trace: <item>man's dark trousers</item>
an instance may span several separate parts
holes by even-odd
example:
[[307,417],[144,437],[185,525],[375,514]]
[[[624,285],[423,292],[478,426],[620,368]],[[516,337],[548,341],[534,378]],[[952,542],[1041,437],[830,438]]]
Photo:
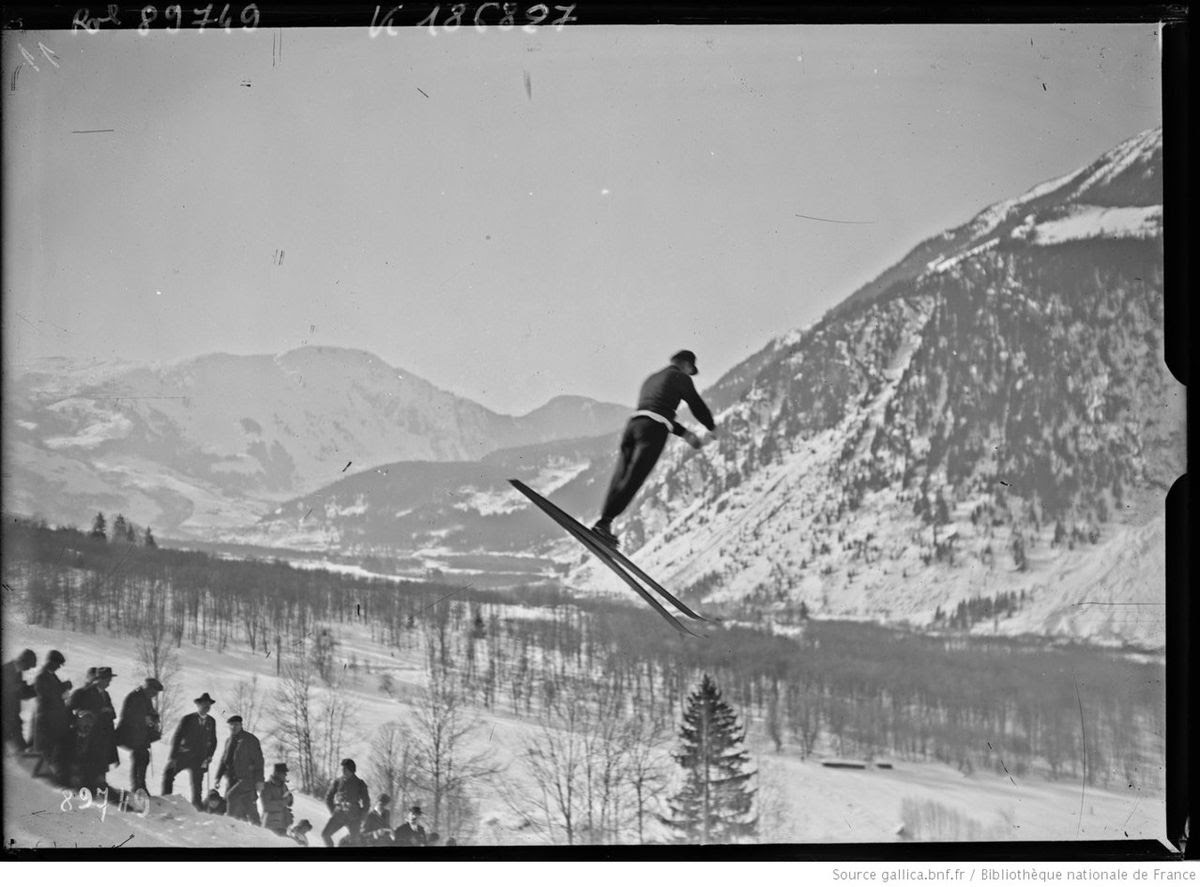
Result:
[[601,514],[601,521],[607,523],[619,516],[628,506],[654,467],[663,450],[670,432],[666,425],[648,417],[638,416],[629,420],[622,437],[618,461]]
[[357,846],[359,842],[359,830],[362,820],[342,811],[332,813],[330,819],[322,831],[322,838],[327,846],[334,846],[331,836],[345,826],[350,832],[350,843]]
[[172,795],[175,776],[183,770],[190,770],[192,789],[192,805],[199,810],[203,809],[201,796],[204,770],[199,762],[191,763],[182,763],[177,765],[173,762],[169,762],[163,774],[162,792],[163,796]]
[[132,765],[131,788],[134,792],[141,790],[149,794],[146,782],[146,775],[150,759],[150,748],[133,748],[131,752]]

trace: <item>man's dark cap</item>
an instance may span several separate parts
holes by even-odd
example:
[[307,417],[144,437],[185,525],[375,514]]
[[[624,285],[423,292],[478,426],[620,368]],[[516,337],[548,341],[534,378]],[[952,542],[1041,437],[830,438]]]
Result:
[[672,356],[671,361],[676,362],[685,361],[691,363],[694,367],[696,364],[696,357],[695,353],[689,350],[682,350],[677,352]]
[[18,658],[19,665],[24,669],[33,668],[37,662],[37,657],[35,652],[30,649],[24,649]]
[[98,667],[96,670],[96,675],[97,679],[102,679],[106,678],[111,679],[117,676],[112,670],[111,667]]
[[59,650],[51,650],[47,656],[47,662],[61,665],[65,663],[65,657]]
[[215,700],[211,698],[206,691],[201,697],[194,699],[194,704],[206,704],[210,705],[215,704]]
[[288,773],[288,768],[286,764],[281,762],[274,765],[274,773]]
[[313,829],[310,821],[306,819],[301,819],[293,828],[298,831],[305,831]]
[[356,766],[355,762],[351,759],[347,758],[342,760],[341,765],[342,767],[350,769],[352,772],[356,772]]
[[390,804],[392,799],[390,795],[386,793],[382,793],[379,797],[378,800],[381,805],[385,805]]
[[413,805],[410,809],[410,813],[417,815],[422,815],[422,808],[418,805]]
[[242,724],[243,722],[243,717],[235,715],[227,719],[227,724],[235,724],[233,723]]
[[146,688],[158,692],[162,692],[164,688],[161,682],[157,679],[153,677],[148,677],[145,682]]

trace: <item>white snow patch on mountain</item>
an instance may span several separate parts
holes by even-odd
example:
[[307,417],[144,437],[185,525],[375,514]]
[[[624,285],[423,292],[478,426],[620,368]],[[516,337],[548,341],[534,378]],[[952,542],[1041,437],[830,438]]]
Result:
[[1162,230],[1162,206],[1126,207],[1111,207],[1079,206],[1070,214],[1062,218],[1039,222],[1030,219],[1013,231],[1014,235],[1040,245],[1045,245],[1097,238],[1119,239],[1124,238],[1148,239],[1159,235]]
[[463,499],[454,503],[453,508],[462,511],[473,511],[484,516],[512,513],[526,506],[527,500],[514,489],[490,490],[478,490],[471,488],[464,488],[458,491],[458,495],[465,495]]

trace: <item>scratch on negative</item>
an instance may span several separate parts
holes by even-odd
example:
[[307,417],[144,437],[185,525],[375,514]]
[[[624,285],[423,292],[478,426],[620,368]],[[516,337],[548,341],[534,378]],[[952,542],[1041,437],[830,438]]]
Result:
[[1081,784],[1081,799],[1079,815],[1079,821],[1077,827],[1077,839],[1081,831],[1088,768],[1088,763],[1086,737],[1086,731],[1082,706],[1077,680],[1073,674],[1073,682],[1075,690],[1080,714],[1083,760],[1083,780]]

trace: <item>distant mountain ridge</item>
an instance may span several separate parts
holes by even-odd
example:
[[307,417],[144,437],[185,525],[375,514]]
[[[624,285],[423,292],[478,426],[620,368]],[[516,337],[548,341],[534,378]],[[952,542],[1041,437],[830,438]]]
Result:
[[505,416],[443,390],[368,353],[351,349],[308,346],[276,356],[209,354],[164,366],[43,361],[6,380],[5,460],[12,477],[5,489],[5,508],[57,520],[86,521],[98,510],[125,512],[168,533],[183,534],[252,521],[272,503],[329,482],[344,472],[402,459],[441,461],[476,459],[496,449],[599,433],[619,424],[628,408],[570,396],[560,397],[522,417]]

